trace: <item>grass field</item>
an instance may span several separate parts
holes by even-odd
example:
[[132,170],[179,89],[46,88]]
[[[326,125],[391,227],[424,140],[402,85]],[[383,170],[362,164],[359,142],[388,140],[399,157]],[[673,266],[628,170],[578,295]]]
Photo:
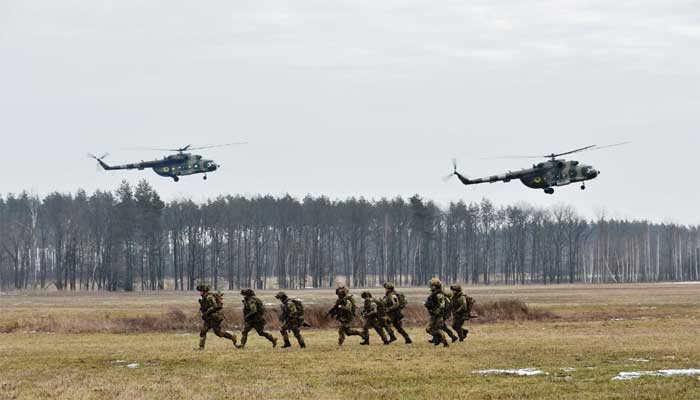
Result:
[[[363,398],[578,399],[696,399],[700,398],[700,376],[647,377],[626,381],[611,380],[620,372],[700,368],[700,284],[665,285],[638,285],[491,287],[470,289],[470,293],[481,303],[503,299],[520,299],[534,309],[550,311],[558,317],[534,321],[505,321],[471,324],[468,341],[440,349],[427,343],[427,336],[419,326],[408,330],[416,342],[409,346],[399,341],[384,347],[375,335],[372,346],[359,346],[359,338],[351,337],[341,349],[336,345],[337,333],[331,329],[310,329],[305,332],[308,349],[272,349],[268,341],[253,334],[245,350],[235,350],[230,343],[209,334],[206,351],[196,351],[197,332],[178,331],[139,333],[79,333],[82,321],[98,321],[101,317],[165,315],[173,310],[196,313],[196,293],[127,294],[57,294],[13,293],[0,296],[0,326],[15,327],[0,335],[0,398],[158,398],[335,399]],[[535,368],[546,373],[536,376],[480,375],[475,370]],[[325,305],[333,301],[332,291],[292,292],[308,302]],[[51,318],[55,332],[31,332],[32,325]],[[415,289],[408,291],[411,302],[422,301],[427,290]],[[240,307],[238,296],[231,292],[226,295],[228,307]],[[264,302],[272,302],[273,292],[261,292]]]

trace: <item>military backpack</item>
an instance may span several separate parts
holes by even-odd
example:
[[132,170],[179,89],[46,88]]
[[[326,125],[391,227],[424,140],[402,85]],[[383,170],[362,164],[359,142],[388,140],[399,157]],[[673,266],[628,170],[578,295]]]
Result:
[[445,305],[443,309],[443,317],[446,321],[451,315],[452,311],[452,297],[453,297],[451,293],[443,292],[444,299]]
[[213,294],[214,299],[217,307],[221,308],[222,306],[223,308],[223,298],[224,294],[221,291],[217,291],[217,292]]
[[383,301],[379,300],[373,300],[375,299],[371,300],[376,304],[377,308],[377,316],[380,318],[382,318],[386,316],[386,307]]
[[405,294],[397,292],[396,294],[398,299],[399,307],[399,309],[403,309],[406,307],[407,303],[406,299]]
[[291,300],[295,306],[296,310],[296,315],[290,317],[298,318],[302,318],[304,315],[304,307],[302,302],[301,299],[293,299]]
[[351,304],[351,313],[353,317],[356,315],[357,306],[356,305],[354,297],[352,295],[348,295],[347,297]]
[[259,318],[263,318],[265,312],[265,308],[264,304],[261,300],[254,296],[253,300],[256,306],[256,310],[255,317]]
[[469,317],[472,313],[472,311],[476,303],[475,299],[469,296],[465,295],[467,307],[467,315],[469,315]]

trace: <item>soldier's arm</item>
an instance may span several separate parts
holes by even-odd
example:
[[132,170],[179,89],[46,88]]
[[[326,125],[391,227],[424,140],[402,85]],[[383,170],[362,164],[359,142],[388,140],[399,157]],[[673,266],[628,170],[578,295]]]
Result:
[[255,315],[257,311],[257,306],[254,301],[250,301],[247,303],[248,307],[248,313],[243,317],[245,318],[249,318]]
[[400,304],[396,295],[392,294],[388,296],[387,295],[388,302],[387,307],[387,311],[390,312],[396,311],[400,309]]
[[436,297],[436,306],[434,310],[433,309],[433,314],[438,315],[442,314],[445,306],[445,298],[443,295],[439,294]]
[[455,308],[454,309],[454,313],[461,313],[466,311],[466,300],[464,296],[459,296],[457,300],[457,303]]
[[369,305],[369,309],[366,313],[365,316],[366,318],[370,318],[376,316],[377,314],[377,306],[372,300]]
[[204,314],[205,316],[209,316],[214,313],[221,310],[222,308],[223,307],[219,307],[214,299],[208,296],[205,300],[206,306],[206,310]]

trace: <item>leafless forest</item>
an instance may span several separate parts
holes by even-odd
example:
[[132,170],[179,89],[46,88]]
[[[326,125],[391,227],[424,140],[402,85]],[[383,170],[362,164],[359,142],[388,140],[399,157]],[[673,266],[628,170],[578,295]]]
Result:
[[79,192],[73,194],[53,193],[41,198],[24,193],[0,196],[0,287],[4,290],[34,288],[122,291],[175,289],[192,290],[198,281],[205,280],[218,289],[327,287],[342,283],[352,286],[373,286],[389,280],[405,286],[425,284],[432,276],[474,284],[530,284],[683,281],[700,279],[700,229],[696,226],[598,218],[590,222],[566,205],[548,209],[525,206],[497,207],[486,199],[472,203],[456,202],[443,209],[417,195],[407,199],[398,198],[369,201],[359,197],[334,202],[324,197],[291,198],[222,196],[200,205],[188,200],[165,203],[145,180],[134,187],[125,181],[115,191]]

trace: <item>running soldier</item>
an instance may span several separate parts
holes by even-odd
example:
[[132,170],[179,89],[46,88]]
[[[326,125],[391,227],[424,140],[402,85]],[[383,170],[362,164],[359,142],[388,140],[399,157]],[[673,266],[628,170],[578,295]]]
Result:
[[350,328],[350,326],[355,316],[356,306],[354,300],[346,287],[340,287],[336,289],[337,298],[335,305],[329,310],[327,314],[335,318],[340,324],[338,332],[339,335],[338,342],[339,347],[343,345],[346,336],[360,336],[364,338],[362,332]]
[[203,323],[200,331],[199,350],[203,350],[205,346],[207,333],[211,328],[216,336],[225,338],[231,340],[235,347],[237,343],[237,338],[231,331],[222,331],[221,327],[224,317],[222,312],[223,304],[223,295],[219,292],[215,294],[211,293],[209,285],[203,284],[199,284],[196,288],[200,293],[201,297],[199,300]]
[[374,328],[377,333],[381,338],[384,344],[387,345],[396,339],[394,335],[393,340],[389,340],[385,332],[386,322],[386,316],[384,312],[384,304],[379,301],[373,300],[370,292],[366,291],[361,293],[361,296],[364,300],[364,305],[361,314],[365,321],[364,323],[363,330],[364,341],[359,344],[364,345],[369,345],[369,328]]
[[385,295],[383,299],[389,323],[387,325],[389,332],[393,333],[389,325],[393,325],[397,332],[403,336],[406,344],[411,344],[412,340],[406,331],[402,328],[402,320],[404,317],[402,311],[406,304],[405,297],[401,294],[397,293],[393,284],[389,283],[385,283],[383,286],[385,289]]
[[289,298],[285,292],[281,291],[274,296],[281,302],[281,314],[280,319],[281,323],[280,332],[283,338],[284,342],[283,348],[287,348],[292,347],[289,338],[288,331],[292,331],[301,348],[305,348],[306,346],[300,331],[301,327],[304,323],[303,311],[303,307],[300,300],[293,300]]
[[445,307],[443,311],[443,315],[444,323],[442,329],[451,339],[452,343],[454,343],[458,340],[458,336],[450,329],[447,322],[451,316],[453,311],[452,304],[453,294],[448,291],[442,291],[445,298]]
[[264,305],[260,299],[256,297],[254,291],[251,289],[243,289],[240,294],[244,296],[243,302],[244,308],[243,310],[245,326],[242,332],[241,342],[238,348],[242,350],[247,342],[248,334],[253,328],[259,335],[264,337],[270,341],[275,348],[278,340],[269,333],[264,331],[264,327],[266,323],[264,316],[265,310]]
[[470,317],[469,303],[466,294],[463,293],[461,285],[455,284],[450,287],[450,289],[453,293],[452,299],[453,329],[457,332],[460,341],[464,341],[468,334],[468,329],[464,329],[463,325]]
[[442,289],[442,284],[438,278],[433,278],[430,283],[431,292],[424,306],[428,309],[430,321],[425,331],[430,334],[433,339],[428,342],[432,343],[437,346],[442,343],[444,347],[449,347],[448,343],[443,333],[444,321],[444,310],[446,306],[446,302],[443,290]]

